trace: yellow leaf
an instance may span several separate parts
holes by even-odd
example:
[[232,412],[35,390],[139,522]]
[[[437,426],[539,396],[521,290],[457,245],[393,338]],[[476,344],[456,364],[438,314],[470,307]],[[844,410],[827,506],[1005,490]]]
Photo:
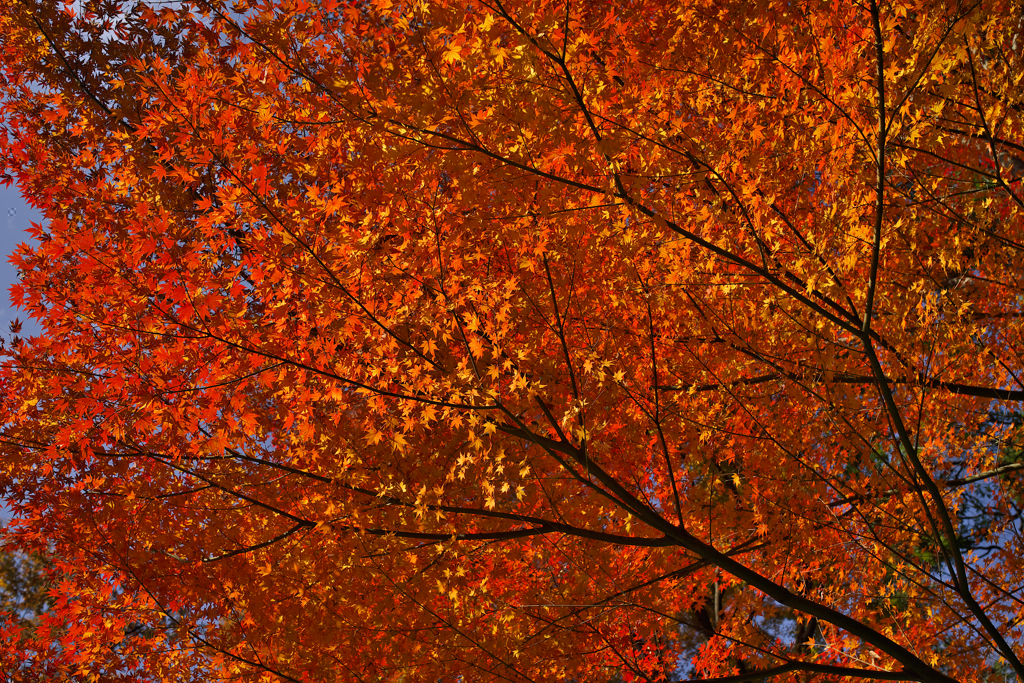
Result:
[[444,63],[448,63],[462,61],[461,53],[462,49],[462,45],[451,45],[448,50],[444,54],[442,60]]

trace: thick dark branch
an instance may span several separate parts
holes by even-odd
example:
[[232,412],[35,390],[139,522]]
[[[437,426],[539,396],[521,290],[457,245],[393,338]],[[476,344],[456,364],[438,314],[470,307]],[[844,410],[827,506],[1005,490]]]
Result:
[[797,662],[793,661],[779,666],[738,675],[704,679],[690,679],[678,683],[744,683],[750,681],[758,681],[796,671],[802,671],[869,680],[914,681],[921,681],[920,677],[906,671],[892,671],[860,669],[805,662]]
[[862,335],[869,337],[878,277],[882,226],[884,217],[886,139],[887,138],[884,59],[884,41],[880,24],[880,12],[876,0],[871,0],[870,5],[871,21],[875,39],[876,65],[877,124],[877,142],[875,162],[876,166],[875,211],[868,288],[862,325]]
[[[703,392],[740,386],[748,386],[781,380],[787,380],[826,384],[875,384],[876,380],[873,376],[844,373],[836,373],[832,379],[826,380],[823,371],[818,374],[819,380],[812,374],[787,373],[783,372],[766,374],[720,383],[710,383],[695,385],[664,385],[657,387],[663,391]],[[1007,401],[1024,401],[1024,391],[1020,390],[1000,389],[932,379],[920,379],[914,382],[899,379],[885,378],[886,382],[892,385],[938,388],[944,389],[954,394]]]
[[[560,533],[570,536],[623,546],[664,547],[679,545],[674,539],[625,536],[592,530],[531,516],[474,508],[445,505],[424,505],[422,509],[533,524],[533,528],[477,533],[434,533],[412,532],[395,529],[381,529],[350,527],[345,528],[376,535],[425,540],[502,540],[549,533]],[[208,560],[219,559],[264,547],[282,539],[301,528],[316,527],[317,522],[300,518],[269,504],[218,484],[192,470],[175,465],[168,457],[155,453],[139,453],[203,481],[209,486],[297,522],[296,527],[269,541]],[[284,465],[246,456],[234,450],[228,450],[237,458],[304,476],[370,497],[380,504],[412,508],[418,506],[391,496],[380,496],[372,491],[344,484],[335,480]]]
[[245,547],[214,557],[203,559],[203,563],[214,562],[234,556],[249,553],[274,544],[282,540],[304,528],[308,528],[308,525],[302,524],[297,524],[288,530],[266,541],[250,546]]
[[[1013,472],[1024,470],[1024,463],[1014,463],[970,476],[947,480],[937,480],[937,483],[947,488],[957,488],[968,484],[993,478]],[[875,493],[856,494],[828,503],[828,507],[839,507],[846,504],[861,501],[872,500],[878,498],[884,498],[898,493],[902,490],[894,488]],[[923,484],[918,484],[911,488],[915,490],[923,490]]]
[[453,540],[464,541],[499,541],[555,533],[561,533],[613,543],[617,545],[627,545],[647,547],[666,547],[679,545],[674,539],[664,538],[643,538],[618,536],[599,532],[589,532],[569,526],[547,521],[544,526],[506,531],[471,533],[436,533],[401,531],[389,529],[367,528],[346,526],[344,527],[332,526],[332,528],[346,530],[378,536],[444,542]]

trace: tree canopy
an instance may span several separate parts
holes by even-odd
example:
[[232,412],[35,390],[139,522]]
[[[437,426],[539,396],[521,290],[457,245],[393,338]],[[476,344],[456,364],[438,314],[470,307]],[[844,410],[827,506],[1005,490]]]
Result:
[[1024,7],[1019,0],[826,2],[821,0],[182,0],[0,0],[0,172],[46,216],[13,258],[22,278],[11,295],[43,333],[5,341],[0,372],[0,495],[13,512],[4,547],[48,557],[49,603],[30,629],[16,609],[0,626],[0,667],[10,679],[325,681],[1024,681],[1022,490],[1024,231]]

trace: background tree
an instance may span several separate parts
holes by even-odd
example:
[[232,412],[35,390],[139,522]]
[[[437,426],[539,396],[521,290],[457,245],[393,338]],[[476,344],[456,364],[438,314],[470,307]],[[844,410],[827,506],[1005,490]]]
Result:
[[49,601],[48,595],[49,583],[45,570],[45,561],[38,555],[28,555],[17,552],[4,552],[0,557],[0,610],[28,623],[35,621],[46,611]]
[[3,171],[47,216],[15,259],[23,277],[13,298],[39,321],[45,334],[7,347],[3,372],[3,494],[14,511],[9,548],[51,543],[61,576],[51,622],[29,648],[7,636],[7,673],[120,679],[409,680],[833,680],[990,681],[1021,678],[1022,564],[1017,411],[1021,399],[1022,8],[1019,2],[616,2],[417,2],[309,0],[146,2],[0,0]]

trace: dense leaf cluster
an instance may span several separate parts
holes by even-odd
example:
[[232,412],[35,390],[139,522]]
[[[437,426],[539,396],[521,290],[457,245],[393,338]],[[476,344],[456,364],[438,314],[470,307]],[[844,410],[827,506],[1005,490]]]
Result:
[[46,217],[14,259],[22,276],[12,295],[44,333],[6,342],[0,367],[0,493],[13,512],[3,548],[45,554],[50,592],[27,591],[0,628],[0,667],[25,680],[544,681],[809,680],[1023,681],[1021,427],[1024,270],[1024,8],[1019,1],[629,0],[434,0],[186,0],[181,2],[0,0],[0,170]]

